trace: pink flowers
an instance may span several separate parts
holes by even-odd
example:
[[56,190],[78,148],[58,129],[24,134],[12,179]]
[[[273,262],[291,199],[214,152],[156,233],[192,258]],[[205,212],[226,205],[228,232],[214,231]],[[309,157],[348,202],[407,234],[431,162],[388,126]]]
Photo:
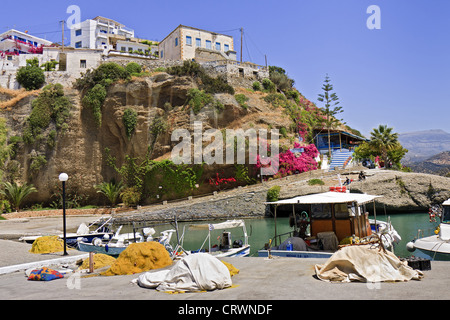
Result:
[[[298,143],[294,143],[294,148],[304,148],[304,152],[298,156],[289,150],[279,154],[279,165],[278,172],[274,172],[273,178],[279,178],[291,175],[313,170],[317,170],[318,166],[317,162],[315,160],[319,153],[315,145],[313,144],[302,146]],[[259,155],[257,157],[257,161],[256,168],[259,169],[263,166],[260,161]]]

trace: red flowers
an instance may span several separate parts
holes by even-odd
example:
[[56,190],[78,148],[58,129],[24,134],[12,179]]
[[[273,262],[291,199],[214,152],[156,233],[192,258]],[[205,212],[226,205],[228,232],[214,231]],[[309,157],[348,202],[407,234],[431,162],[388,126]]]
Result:
[[219,173],[216,173],[216,177],[215,178],[211,178],[209,179],[209,183],[210,185],[214,185],[219,187],[219,190],[223,185],[227,185],[227,184],[232,182],[236,182],[236,179],[232,177],[228,178],[221,178],[219,177]]

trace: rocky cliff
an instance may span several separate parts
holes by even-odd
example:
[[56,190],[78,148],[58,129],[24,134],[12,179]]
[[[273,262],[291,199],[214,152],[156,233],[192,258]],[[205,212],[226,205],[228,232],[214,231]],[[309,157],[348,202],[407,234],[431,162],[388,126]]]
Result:
[[[69,99],[71,106],[64,131],[60,131],[52,124],[38,132],[37,140],[45,143],[28,143],[22,139],[33,108],[33,102],[40,93],[26,94],[12,103],[13,95],[0,91],[0,100],[6,107],[1,110],[1,116],[6,119],[7,135],[10,141],[12,136],[17,138],[14,147],[14,159],[6,162],[5,167],[15,166],[13,172],[7,168],[7,175],[20,182],[32,183],[39,191],[27,198],[27,203],[41,203],[45,206],[53,200],[59,186],[58,175],[62,172],[68,173],[70,179],[67,185],[78,195],[80,204],[102,204],[106,201],[96,191],[95,186],[102,182],[117,178],[117,174],[106,161],[105,148],[109,149],[119,165],[124,162],[125,157],[144,158],[148,152],[152,159],[170,158],[170,151],[176,142],[171,142],[171,135],[174,129],[185,128],[191,131],[193,121],[202,121],[204,131],[210,128],[241,128],[245,130],[249,128],[290,128],[292,121],[282,108],[277,108],[262,99],[267,93],[236,87],[235,93],[247,96],[245,106],[238,102],[234,94],[222,93],[213,94],[213,98],[222,108],[218,108],[213,104],[207,104],[198,112],[194,113],[187,100],[189,90],[199,88],[198,82],[189,76],[176,76],[161,72],[156,72],[149,75],[118,81],[108,87],[106,98],[101,109],[101,127],[97,126],[91,111],[82,105],[81,101],[86,92],[70,87],[64,87],[64,94]],[[130,108],[137,112],[137,123],[131,136],[127,135],[123,121],[124,111]],[[289,132],[280,144],[290,145],[289,140],[294,137],[294,132]],[[52,131],[57,132],[51,147],[45,141]],[[211,166],[210,171],[218,170]]]

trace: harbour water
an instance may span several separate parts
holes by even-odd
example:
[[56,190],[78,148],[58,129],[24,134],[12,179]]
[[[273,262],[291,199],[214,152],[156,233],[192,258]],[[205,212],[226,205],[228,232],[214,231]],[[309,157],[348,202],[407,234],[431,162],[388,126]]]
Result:
[[[398,214],[377,215],[377,220],[387,221],[388,216],[394,227],[400,235],[402,239],[400,243],[395,246],[394,253],[400,257],[408,257],[412,255],[429,258],[418,250],[411,253],[407,251],[406,244],[417,236],[418,229],[421,229],[431,234],[440,222],[429,222],[429,217],[427,213],[400,213]],[[249,243],[251,246],[250,256],[257,256],[258,249],[262,249],[269,240],[274,237],[275,223],[274,218],[251,218],[245,220]],[[181,240],[183,229],[186,228],[183,247],[191,250],[203,248],[208,248],[208,240],[204,243],[208,234],[208,230],[202,230],[188,231],[187,228],[190,223],[186,222],[177,223],[179,232],[178,236]],[[282,234],[293,230],[289,225],[289,219],[285,217],[279,217],[276,222],[277,230],[277,234]],[[211,246],[219,243],[219,238],[223,230],[213,230],[211,233]],[[232,230],[232,241],[237,240],[244,240],[243,233],[240,228]],[[169,224],[154,226],[157,236],[161,231],[173,228],[173,226]],[[195,224],[200,223],[216,223],[224,220],[195,222]],[[171,242],[175,245],[178,237],[174,234]],[[370,216],[371,219],[375,217]]]

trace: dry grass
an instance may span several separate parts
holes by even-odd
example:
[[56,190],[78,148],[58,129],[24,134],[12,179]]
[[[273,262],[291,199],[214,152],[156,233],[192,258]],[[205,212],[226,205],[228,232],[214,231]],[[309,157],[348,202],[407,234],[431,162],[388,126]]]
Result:
[[0,94],[2,94],[10,97],[8,100],[0,102],[0,109],[10,111],[12,108],[14,106],[20,101],[25,98],[31,95],[37,96],[40,92],[40,90],[38,90],[26,91],[25,89],[13,90],[4,88],[0,88]]

